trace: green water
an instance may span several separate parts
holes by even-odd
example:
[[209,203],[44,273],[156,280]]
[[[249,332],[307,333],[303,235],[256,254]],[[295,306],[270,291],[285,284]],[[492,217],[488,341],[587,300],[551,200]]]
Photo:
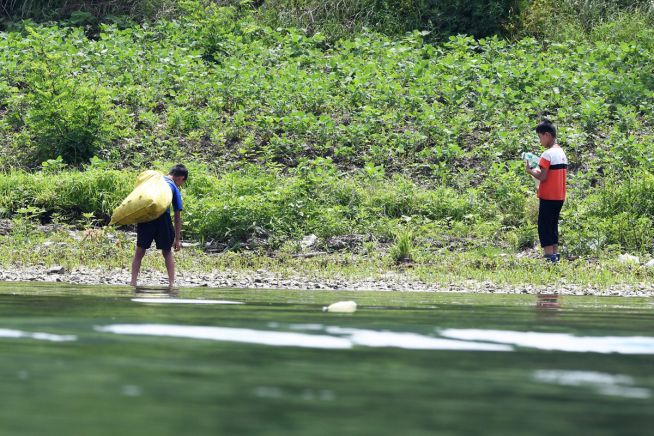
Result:
[[[137,294],[125,289],[0,283],[0,435],[509,435],[647,435],[654,429],[654,302],[648,299],[563,297],[559,307],[540,308],[534,296],[409,293],[364,293],[311,291],[183,290],[173,297],[150,292]],[[340,300],[356,300],[360,309],[354,314],[322,313],[321,306]],[[161,297],[172,304],[149,302]],[[212,304],[190,304],[199,299]]]

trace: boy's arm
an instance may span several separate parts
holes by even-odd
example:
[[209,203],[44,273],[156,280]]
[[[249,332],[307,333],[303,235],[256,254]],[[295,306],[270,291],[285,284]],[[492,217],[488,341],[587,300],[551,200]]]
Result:
[[527,162],[526,167],[526,171],[533,177],[542,182],[543,181],[547,178],[548,169],[542,167],[530,168],[529,164]]
[[175,236],[174,247],[175,251],[179,251],[182,247],[181,242],[181,230],[182,224],[181,215],[181,211],[174,211],[174,216]]

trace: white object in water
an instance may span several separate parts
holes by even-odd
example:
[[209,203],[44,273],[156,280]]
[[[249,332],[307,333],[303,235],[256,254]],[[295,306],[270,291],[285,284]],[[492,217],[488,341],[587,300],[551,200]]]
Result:
[[357,303],[353,301],[339,301],[323,308],[323,312],[347,313],[354,313],[357,309]]

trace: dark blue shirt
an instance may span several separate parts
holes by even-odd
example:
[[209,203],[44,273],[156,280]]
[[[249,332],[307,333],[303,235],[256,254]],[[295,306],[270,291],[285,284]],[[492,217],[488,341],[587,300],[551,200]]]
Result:
[[[167,177],[164,177],[164,180],[168,183],[171,188],[172,192],[172,205],[174,211],[179,211],[183,210],[181,194],[178,188],[175,184],[173,180]],[[165,212],[170,213],[170,208]]]

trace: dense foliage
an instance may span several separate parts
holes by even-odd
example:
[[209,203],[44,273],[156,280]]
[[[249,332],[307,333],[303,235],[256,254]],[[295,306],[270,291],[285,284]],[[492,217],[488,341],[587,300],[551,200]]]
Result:
[[[536,229],[537,204],[527,184],[512,174],[489,180],[479,187],[462,190],[442,185],[429,189],[404,176],[385,177],[369,169],[345,177],[328,161],[322,160],[287,174],[249,166],[242,170],[217,176],[202,166],[191,166],[191,178],[184,189],[186,236],[235,246],[278,248],[290,243],[292,248],[303,235],[314,233],[324,241],[336,236],[346,236],[342,248],[360,247],[367,242],[405,241],[405,246],[442,247],[454,250],[490,247],[519,250],[532,247],[537,240]],[[64,170],[61,163],[48,163],[41,172],[30,173],[15,171],[0,178],[0,215],[45,222],[69,222],[94,216],[105,223],[113,209],[129,192],[138,173],[131,171],[110,170],[106,162],[95,159],[83,172]],[[608,179],[605,186],[574,192],[563,213],[562,242],[566,252],[579,255],[615,251],[652,252],[654,205],[654,176],[648,172],[625,179]]]
[[365,28],[388,34],[401,34],[415,30],[430,31],[432,38],[437,39],[458,34],[467,34],[479,37],[485,37],[504,32],[508,24],[519,11],[523,2],[519,0],[355,0],[348,1],[336,0],[301,0],[297,1],[279,0],[268,0],[263,2],[257,11],[261,20],[274,26],[306,28],[310,33],[320,32],[332,40],[359,32]]
[[100,21],[124,21],[125,19],[148,20],[176,15],[178,0],[123,0],[119,1],[111,0],[4,0],[0,9],[0,24],[10,27],[17,21],[31,19],[39,21],[56,20],[67,20],[69,24],[82,25],[89,25],[96,24]]
[[114,23],[124,25],[132,21],[144,22],[181,17],[190,4],[233,6],[245,13],[253,15],[259,24],[273,28],[282,27],[304,28],[310,35],[319,32],[331,43],[368,29],[389,35],[400,35],[416,30],[429,32],[428,40],[437,41],[452,35],[464,34],[479,37],[501,35],[512,38],[523,36],[562,40],[582,38],[601,39],[606,35],[605,29],[597,33],[596,29],[607,23],[614,24],[612,31],[628,35],[643,25],[654,25],[654,4],[648,0],[241,0],[6,0],[0,8],[0,28],[13,28],[21,19],[33,19],[39,22],[51,20],[71,25],[83,25],[95,30],[100,23]]
[[[560,140],[571,160],[570,201],[565,210],[563,229],[567,249],[580,254],[610,248],[652,252],[654,167],[654,29],[644,25],[625,36],[610,30],[613,22],[593,29],[613,36],[605,40],[581,39],[556,42],[528,37],[512,42],[495,37],[482,40],[460,35],[432,45],[420,31],[393,38],[369,31],[330,43],[322,33],[268,26],[240,7],[199,6],[198,2],[183,2],[177,19],[147,24],[101,24],[94,33],[82,27],[26,23],[0,36],[0,165],[7,174],[0,178],[0,215],[65,216],[92,212],[104,218],[130,187],[137,171],[157,161],[194,163],[187,191],[189,231],[200,238],[233,241],[259,237],[275,245],[312,232],[323,237],[359,233],[374,238],[392,238],[399,230],[414,228],[415,241],[457,246],[499,244],[521,249],[535,242],[533,187],[518,158],[521,151],[539,151],[533,127],[543,115],[552,118],[560,128]],[[87,169],[82,172],[64,170],[67,164]]]
[[221,169],[248,161],[292,167],[316,157],[330,157],[342,169],[371,165],[383,166],[386,171],[406,171],[439,179],[456,177],[461,184],[474,183],[480,169],[484,173],[517,157],[520,151],[534,147],[533,125],[542,115],[550,116],[561,128],[561,138],[579,165],[614,166],[631,158],[601,149],[606,146],[621,154],[651,139],[654,31],[648,27],[633,36],[633,42],[575,42],[546,44],[527,38],[512,44],[496,38],[476,41],[469,37],[455,37],[439,45],[426,44],[418,33],[394,40],[373,33],[342,40],[334,47],[326,47],[320,34],[308,37],[300,31],[262,27],[250,16],[240,17],[235,9],[211,7],[205,10],[192,9],[179,21],[163,21],[154,26],[134,26],[123,29],[106,24],[97,38],[88,38],[83,29],[52,26],[28,27],[22,32],[3,33],[0,39],[0,85],[3,168],[24,167],[60,155],[69,163],[83,162],[94,154],[111,161],[140,167],[151,158],[201,160]]

